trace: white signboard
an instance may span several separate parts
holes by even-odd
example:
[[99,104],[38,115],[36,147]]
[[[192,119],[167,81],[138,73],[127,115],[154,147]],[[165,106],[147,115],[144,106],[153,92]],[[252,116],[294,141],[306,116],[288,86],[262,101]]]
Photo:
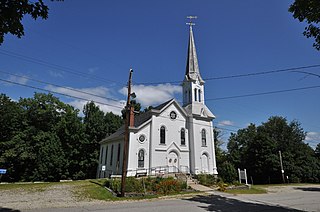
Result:
[[101,169],[103,171],[107,170],[106,169],[106,166],[104,164]]

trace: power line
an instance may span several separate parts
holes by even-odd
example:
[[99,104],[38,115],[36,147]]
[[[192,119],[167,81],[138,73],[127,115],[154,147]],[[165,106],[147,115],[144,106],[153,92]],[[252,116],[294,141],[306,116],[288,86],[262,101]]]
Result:
[[240,98],[256,96],[266,95],[280,93],[291,92],[295,91],[311,89],[320,88],[320,85],[316,85],[318,86],[313,86],[297,88],[281,90],[265,92],[257,93],[248,94],[232,96],[222,97],[207,99],[204,101],[213,101],[220,100],[231,99]]
[[89,99],[81,97],[78,97],[73,95],[61,93],[62,92],[51,91],[47,89],[40,88],[35,86],[28,85],[3,79],[0,78],[0,82],[1,81],[8,83],[22,86],[26,87],[43,91],[56,94],[65,96],[69,97],[86,101],[92,101],[102,105],[104,105],[116,108],[123,109],[123,107],[118,106],[106,103],[105,103],[98,101],[94,101],[93,99]]
[[115,102],[119,102],[120,100],[110,98],[99,95],[94,94],[89,92],[83,91],[76,89],[51,83],[35,79],[25,76],[14,74],[8,72],[2,71],[0,69],[0,73],[4,73],[9,75],[14,76],[21,78],[28,79],[28,80],[40,83],[47,85],[49,85],[65,89],[73,91],[80,93],[89,95],[101,98],[108,100],[115,101]]
[[293,72],[306,74],[309,75],[315,76],[320,78],[320,75],[318,74],[313,73],[304,71],[293,71]]
[[303,66],[299,67],[295,67],[283,69],[273,70],[267,71],[257,72],[242,74],[226,76],[216,77],[206,78],[203,80],[219,80],[224,79],[237,78],[253,76],[262,75],[278,73],[285,72],[293,72],[296,70],[306,69],[320,67],[320,64],[316,64],[316,65]]
[[[294,67],[290,68],[273,70],[267,71],[257,72],[247,73],[243,74],[231,75],[216,77],[202,78],[206,81],[219,80],[237,78],[248,77],[262,75],[279,73],[286,72],[298,72],[295,70],[308,69],[313,68],[320,67],[320,64],[315,64],[317,65],[302,66],[298,67]],[[136,83],[136,85],[143,84],[147,85],[160,84],[164,84],[168,83],[173,84],[180,84],[184,81],[163,81],[161,82],[152,82],[150,83],[146,82],[142,82]],[[308,74],[317,75],[312,73],[307,72],[303,72]]]
[[111,80],[98,76],[91,74],[86,73],[70,68],[55,64],[42,60],[19,54],[9,51],[1,49],[0,50],[0,54],[1,54],[12,57],[22,60],[40,65],[49,67],[54,69],[57,70],[65,72],[88,79],[92,79],[97,81],[110,83],[110,82],[114,83],[119,84],[122,86],[126,86],[125,84],[115,81]]

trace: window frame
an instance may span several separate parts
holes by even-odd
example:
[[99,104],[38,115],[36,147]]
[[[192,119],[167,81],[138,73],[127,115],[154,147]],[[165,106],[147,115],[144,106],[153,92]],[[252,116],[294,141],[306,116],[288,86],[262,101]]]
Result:
[[166,128],[163,124],[160,128],[160,143],[161,145],[165,145],[166,143]]
[[201,131],[201,143],[203,147],[206,147],[207,145],[207,141],[206,136],[207,138],[206,134],[206,130],[204,129],[203,129]]
[[184,128],[182,128],[180,132],[180,143],[183,147],[184,146],[186,145],[185,134],[186,132]]
[[[138,152],[138,168],[143,168],[146,166],[144,165],[145,159],[145,153],[144,149],[140,149]],[[142,156],[141,154],[142,151]]]

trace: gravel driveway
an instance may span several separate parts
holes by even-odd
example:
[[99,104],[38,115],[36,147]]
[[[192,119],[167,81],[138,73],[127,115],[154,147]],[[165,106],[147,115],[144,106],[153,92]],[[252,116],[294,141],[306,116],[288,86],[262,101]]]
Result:
[[21,210],[25,209],[46,208],[77,207],[75,206],[98,204],[103,203],[104,201],[84,199],[78,199],[74,193],[75,185],[69,184],[65,184],[61,183],[56,185],[46,187],[43,189],[36,190],[13,189],[5,190],[1,190],[0,195],[0,211],[6,211],[2,208],[8,208]]

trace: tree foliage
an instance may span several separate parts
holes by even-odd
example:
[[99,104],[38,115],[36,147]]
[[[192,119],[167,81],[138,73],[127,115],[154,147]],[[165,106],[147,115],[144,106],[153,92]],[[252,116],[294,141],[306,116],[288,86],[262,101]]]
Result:
[[[0,3],[0,45],[3,43],[5,34],[9,33],[16,36],[20,39],[24,34],[24,27],[22,23],[22,20],[25,15],[29,15],[35,20],[39,18],[46,19],[48,18],[48,14],[49,10],[48,6],[44,4],[43,0],[32,1],[26,0],[1,0]],[[55,0],[58,1],[63,1],[61,0]]]
[[84,108],[84,117],[79,117],[79,111],[71,106],[62,102],[57,98],[50,94],[46,94],[36,93],[33,98],[23,98],[16,102],[12,101],[10,98],[3,94],[0,95],[0,167],[8,169],[8,174],[4,175],[2,180],[9,181],[57,181],[61,179],[78,179],[91,178],[95,177],[98,158],[99,143],[103,138],[116,130],[122,123],[121,117],[110,113],[104,113],[93,102],[87,103]]
[[318,50],[320,50],[320,29],[319,25],[320,19],[320,1],[318,0],[295,0],[293,4],[289,6],[289,12],[293,13],[293,17],[301,22],[305,21],[308,25],[303,33],[307,38],[309,38],[313,37],[315,40],[313,46]]
[[268,121],[257,127],[252,124],[246,128],[240,130],[229,138],[228,149],[228,159],[236,168],[247,169],[248,176],[252,176],[254,181],[257,183],[278,183],[282,182],[280,163],[279,156],[279,151],[282,151],[283,164],[286,176],[288,176],[290,181],[295,182],[319,182],[320,176],[319,167],[320,169],[319,162],[315,156],[314,150],[304,142],[306,134],[297,121],[288,122],[284,117],[270,117]]

